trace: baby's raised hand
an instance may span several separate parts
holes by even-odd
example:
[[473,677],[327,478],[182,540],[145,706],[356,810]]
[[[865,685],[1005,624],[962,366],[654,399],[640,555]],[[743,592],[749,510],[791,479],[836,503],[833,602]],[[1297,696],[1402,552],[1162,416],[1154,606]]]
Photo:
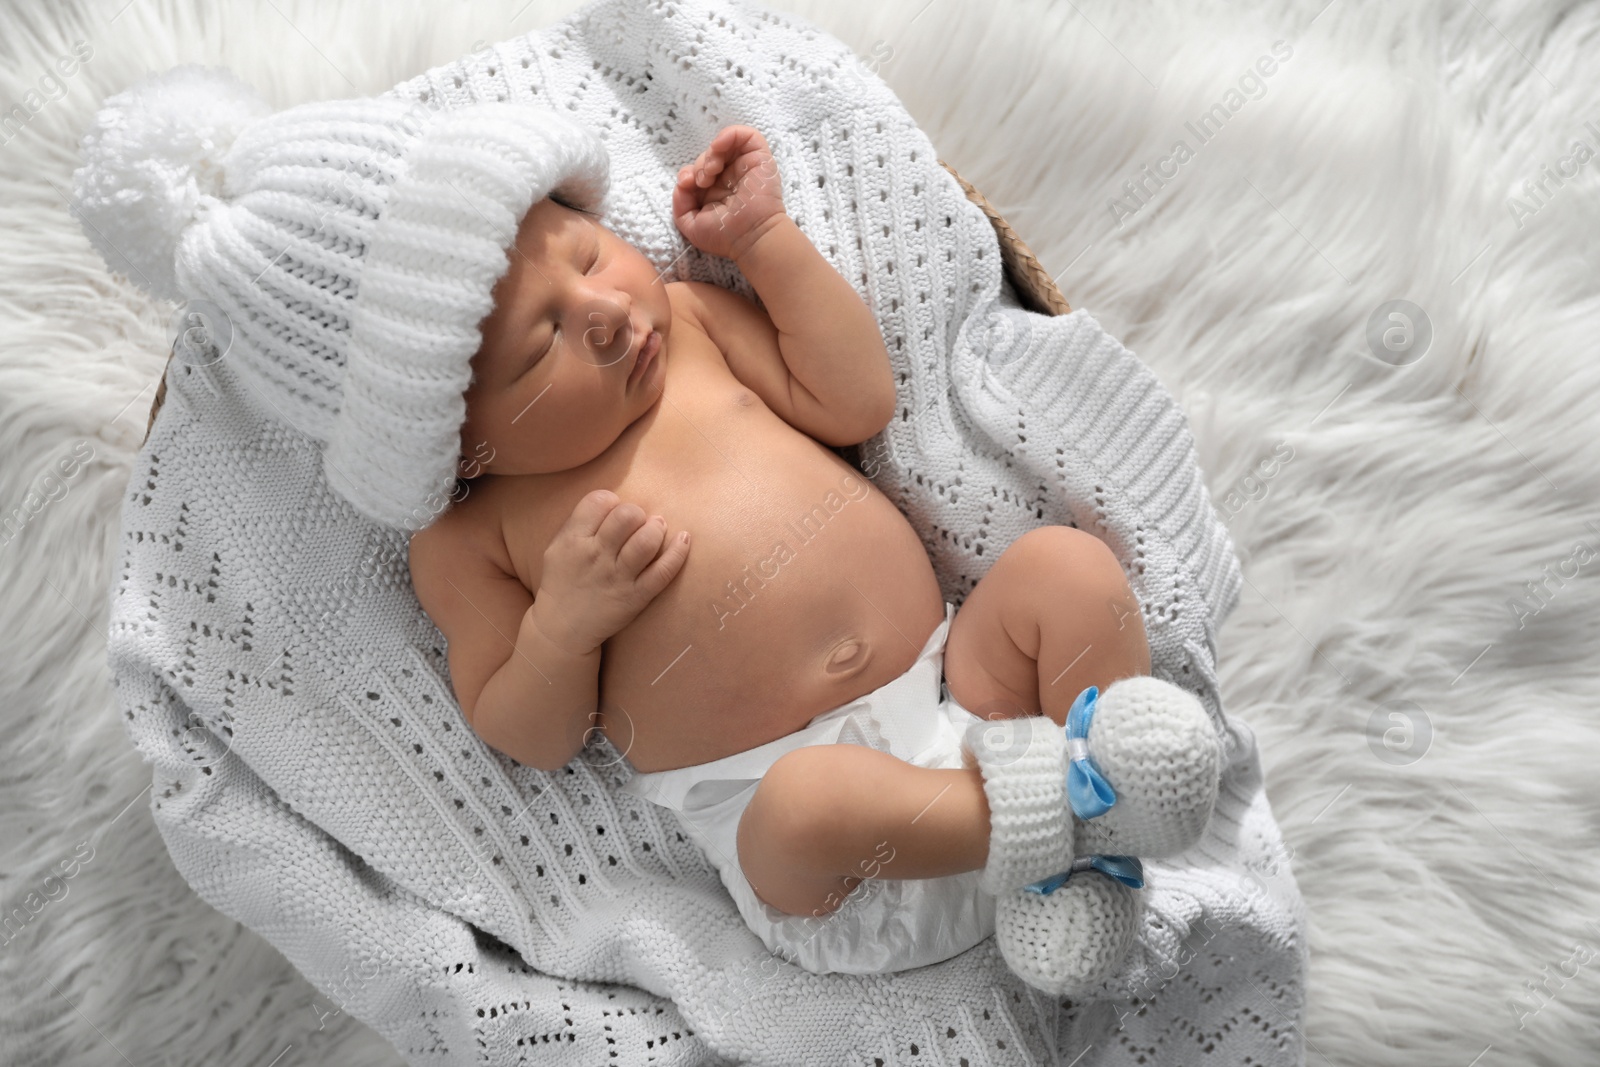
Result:
[[702,251],[736,260],[767,230],[786,217],[778,171],[768,145],[761,133],[749,126],[737,125],[721,128],[705,151],[692,163],[680,169],[673,197],[673,212],[676,225],[691,244]]

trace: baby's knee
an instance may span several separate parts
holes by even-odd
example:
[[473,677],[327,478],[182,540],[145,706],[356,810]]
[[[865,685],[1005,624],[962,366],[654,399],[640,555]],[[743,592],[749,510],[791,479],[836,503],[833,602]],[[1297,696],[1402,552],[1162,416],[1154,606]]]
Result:
[[1128,589],[1128,582],[1119,558],[1101,538],[1077,528],[1063,525],[1050,525],[1033,529],[1017,538],[1007,550],[1006,555],[1019,554],[1021,568],[1041,578],[1053,577],[1076,584]]
[[1138,603],[1120,559],[1104,541],[1090,533],[1069,526],[1053,525],[1033,529],[1015,540],[1001,559],[1009,563],[1007,580],[1038,605],[1056,611],[1064,604],[1105,603],[1114,607],[1119,606],[1142,626],[1138,610]]
[[796,749],[779,758],[766,772],[741,816],[736,838],[739,866],[759,899],[789,915],[823,915],[835,910],[859,879],[847,879],[836,872],[839,848],[865,813],[857,809],[854,822],[848,817],[854,778],[849,767],[856,753],[836,751],[842,749],[871,751],[854,745],[826,745]]
[[1111,678],[1150,672],[1148,637],[1139,601],[1116,554],[1100,538],[1072,527],[1049,525],[1031,531],[1012,544],[1018,557],[1009,574],[1016,600],[1012,612],[1025,612],[1029,624],[1036,627],[1042,656],[1048,643],[1076,663],[1078,654],[1093,649],[1082,663],[1081,671],[1093,675],[1109,670]]
[[879,752],[854,744],[809,745],[783,754],[767,769],[741,819],[741,836],[748,821],[765,841],[774,842],[785,854],[814,862],[824,861],[850,829],[867,816],[859,794],[860,786],[871,781]]

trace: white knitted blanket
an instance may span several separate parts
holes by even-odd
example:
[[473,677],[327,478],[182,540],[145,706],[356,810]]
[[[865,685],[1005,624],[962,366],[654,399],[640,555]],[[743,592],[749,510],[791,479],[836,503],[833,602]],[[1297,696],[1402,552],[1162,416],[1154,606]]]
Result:
[[1003,306],[997,238],[892,92],[838,41],[802,21],[734,0],[600,0],[551,28],[488,48],[397,86],[393,94],[448,107],[479,99],[535,100],[603,130],[615,163],[612,226],[670,274],[751,291],[730,262],[706,258],[683,242],[668,218],[672,176],[723,124],[751,123],[768,137],[782,172],[788,212],[875,310],[900,382],[901,414],[855,457],[921,534],[946,598],[958,604],[1008,543],[1035,525],[1069,523],[1100,535],[1123,561],[1143,608],[1155,674],[1194,690],[1225,732],[1227,763],[1217,814],[1201,845],[1175,861],[1146,863],[1145,920],[1128,973],[1093,1004],[1056,1003],[1013,977],[990,941],[939,965],[885,976],[811,975],[770,956],[743,923],[713,869],[668,813],[617,789],[630,771],[603,738],[554,774],[518,766],[474,737],[451,695],[442,638],[414,599],[403,537],[364,522],[324,483],[313,443],[256,416],[224,361],[203,369],[172,365],[166,398],[126,496],[110,635],[110,659],[127,730],[154,770],[153,813],[178,869],[204,899],[271,940],[333,1004],[376,1028],[413,1063],[824,1064],[1300,1064],[1306,920],[1265,798],[1252,735],[1221,712],[1212,634],[1239,596],[1239,565],[1199,475],[1185,417],[1152,373],[1083,311],[1052,319]]

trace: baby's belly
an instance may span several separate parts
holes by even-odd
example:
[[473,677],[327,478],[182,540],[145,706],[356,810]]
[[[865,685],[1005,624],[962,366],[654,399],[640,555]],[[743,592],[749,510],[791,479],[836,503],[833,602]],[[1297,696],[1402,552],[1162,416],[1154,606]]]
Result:
[[605,643],[600,681],[600,726],[637,771],[648,772],[707,762],[775,740],[800,728],[817,715],[872,691],[908,671],[946,611],[926,550],[904,517],[879,490],[832,453],[809,441],[805,463],[755,467],[765,472],[783,471],[782,485],[766,485],[761,506],[685,518],[695,537],[688,560],[673,582],[632,623]]

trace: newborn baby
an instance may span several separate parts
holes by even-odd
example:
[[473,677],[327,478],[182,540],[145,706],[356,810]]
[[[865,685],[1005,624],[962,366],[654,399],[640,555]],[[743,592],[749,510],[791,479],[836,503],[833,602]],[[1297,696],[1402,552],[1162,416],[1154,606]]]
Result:
[[[672,203],[677,227],[697,249],[734,260],[766,307],[708,283],[664,281],[649,260],[590,216],[547,198],[527,211],[483,329],[461,439],[469,495],[410,541],[410,568],[420,602],[447,639],[452,682],[465,718],[486,743],[525,765],[557,771],[600,729],[637,772],[628,788],[680,812],[767,947],[815,970],[890,971],[946,959],[994,932],[995,900],[1071,865],[1085,825],[1067,807],[1067,713],[1100,697],[1102,719],[1116,723],[1115,684],[1151,669],[1141,613],[1115,554],[1095,536],[1066,526],[1039,527],[1008,546],[957,611],[944,601],[923,543],[893,503],[830,450],[876,436],[897,413],[896,383],[874,314],[785,212],[777,169],[763,135],[748,126],[727,126],[679,176]],[[1114,878],[1091,872],[1021,907],[1113,909],[1115,951],[1126,952],[1133,925]],[[1176,687],[1125,692],[1199,720]],[[960,742],[974,723],[992,735],[985,758],[963,756]],[[881,891],[847,920],[835,915],[864,883]],[[1030,718],[1040,727],[994,734],[994,724]]]

